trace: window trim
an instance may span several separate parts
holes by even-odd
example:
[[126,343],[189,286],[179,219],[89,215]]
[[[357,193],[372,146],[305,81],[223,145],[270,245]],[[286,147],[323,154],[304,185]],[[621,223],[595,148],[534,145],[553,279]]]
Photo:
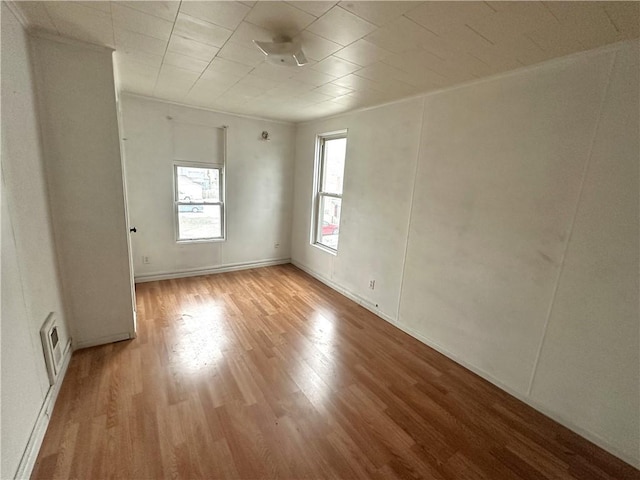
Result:
[[[225,170],[225,164],[213,163],[193,162],[178,160],[174,160],[173,165],[173,193],[172,191],[173,203],[174,235],[176,244],[207,243],[214,243],[226,241],[226,206],[225,197],[226,193]],[[219,170],[219,178],[220,202],[180,202],[179,198],[178,177],[178,167],[213,169]],[[221,237],[215,237],[192,239],[180,239],[179,222],[179,207],[183,205],[207,206],[220,205],[221,209]]]
[[338,194],[331,192],[326,192],[321,190],[323,176],[325,167],[324,156],[325,141],[342,138],[347,139],[348,129],[344,129],[324,133],[316,135],[316,142],[314,168],[312,208],[312,217],[310,237],[310,241],[311,245],[333,255],[337,255],[338,250],[328,246],[319,242],[321,235],[321,215],[320,210],[323,197],[339,198],[342,200],[344,194]]

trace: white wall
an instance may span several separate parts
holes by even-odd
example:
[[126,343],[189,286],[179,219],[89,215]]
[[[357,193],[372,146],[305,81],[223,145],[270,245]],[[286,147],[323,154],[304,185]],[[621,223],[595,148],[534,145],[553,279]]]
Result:
[[133,334],[133,311],[130,284],[122,170],[121,165],[111,50],[77,42],[38,37],[34,39],[34,65],[38,80],[38,94],[45,163],[57,251],[66,302],[76,348],[128,338]]
[[50,312],[55,312],[59,323],[59,332],[63,348],[67,345],[69,334],[60,285],[48,203],[48,199],[36,113],[34,85],[28,54],[28,37],[14,15],[3,2],[1,7],[2,29],[2,71],[1,90],[2,112],[2,177],[1,278],[2,282],[1,331],[1,415],[2,421],[0,478],[13,478],[49,388],[49,383],[38,331]]
[[640,214],[638,200],[640,143],[639,138],[639,84],[638,50],[629,48],[618,52],[611,74],[605,100],[592,143],[579,203],[550,314],[538,365],[534,373],[531,395],[539,404],[550,405],[564,418],[580,417],[580,426],[590,432],[595,432],[622,452],[638,458],[640,435],[640,382],[638,293],[640,289],[638,270],[640,264],[639,225]]
[[[356,295],[364,302],[373,308],[386,318],[395,318],[399,302],[406,237],[409,223],[413,179],[420,135],[420,129],[424,99],[419,99],[337,118],[299,125],[297,133],[292,258],[295,262]],[[347,147],[341,216],[339,249],[336,256],[309,245],[311,234],[311,207],[315,144],[316,135],[347,128]],[[370,279],[376,279],[376,289],[372,291],[368,287]]]
[[[627,43],[570,57],[427,96],[340,117],[300,125],[297,134],[292,261],[404,329],[631,463],[638,465],[639,392],[638,231],[638,43]],[[339,253],[335,256],[309,245],[315,135],[342,128],[349,128]],[[376,279],[376,290],[368,290],[369,279]]]
[[[292,213],[294,125],[247,118],[181,106],[140,97],[123,94],[120,98],[127,190],[130,223],[139,230],[132,236],[135,276],[138,281],[214,271],[240,265],[287,261],[290,257],[291,219]],[[174,225],[173,180],[173,160],[201,161],[215,161],[216,145],[207,145],[207,136],[218,136],[219,128],[228,125],[226,180],[226,242],[177,243]],[[265,130],[269,132],[271,141],[263,141],[260,134]],[[143,264],[142,256],[150,257],[150,264]]]

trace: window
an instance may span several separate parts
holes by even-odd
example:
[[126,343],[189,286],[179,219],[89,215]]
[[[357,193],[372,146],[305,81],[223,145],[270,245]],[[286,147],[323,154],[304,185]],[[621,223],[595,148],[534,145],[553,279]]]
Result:
[[342,131],[319,136],[317,146],[318,156],[316,160],[315,195],[315,216],[313,238],[313,243],[335,252],[338,247],[340,219],[341,213],[343,186],[343,179],[347,142],[346,131]]
[[192,164],[176,164],[174,173],[175,182],[175,209],[177,221],[177,241],[195,241],[218,240],[224,239],[224,213],[223,168],[218,166],[212,167],[196,166]]

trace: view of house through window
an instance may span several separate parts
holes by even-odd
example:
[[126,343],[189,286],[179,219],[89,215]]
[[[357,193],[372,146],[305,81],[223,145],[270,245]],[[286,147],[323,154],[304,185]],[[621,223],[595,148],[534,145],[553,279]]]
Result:
[[222,167],[200,167],[185,165],[175,165],[175,198],[177,221],[177,241],[186,241],[222,239],[223,235],[224,207],[222,185]]
[[319,137],[319,158],[317,162],[316,183],[317,187],[316,204],[316,220],[315,243],[336,251],[338,246],[343,187],[343,180],[347,140],[345,131],[341,133]]

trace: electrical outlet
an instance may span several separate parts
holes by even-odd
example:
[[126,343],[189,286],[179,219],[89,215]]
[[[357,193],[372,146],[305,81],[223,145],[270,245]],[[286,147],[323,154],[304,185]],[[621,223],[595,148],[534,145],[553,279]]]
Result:
[[277,249],[278,249],[280,245],[281,244],[277,242],[275,243],[274,244],[274,248]]
[[151,262],[150,257],[148,256],[144,256],[142,257],[143,263],[144,264],[150,264]]
[[376,289],[375,288],[375,280],[370,280],[369,284],[369,288],[372,290]]

